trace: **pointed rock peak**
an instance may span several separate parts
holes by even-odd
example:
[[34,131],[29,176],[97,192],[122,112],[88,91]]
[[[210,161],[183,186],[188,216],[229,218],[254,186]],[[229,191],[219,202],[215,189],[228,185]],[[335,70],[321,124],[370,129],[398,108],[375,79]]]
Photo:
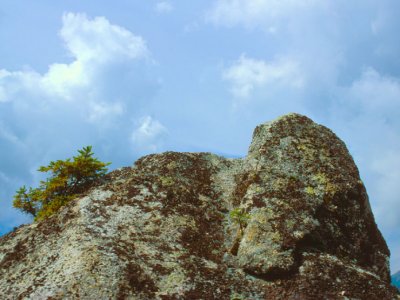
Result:
[[296,113],[289,113],[278,118],[274,120],[258,125],[255,129],[253,133],[252,142],[249,149],[249,154],[262,153],[268,145],[267,145],[271,140],[285,137],[290,136],[297,136],[311,128],[323,127],[313,122],[310,118],[303,115]]
[[359,178],[359,172],[346,146],[331,130],[324,126],[316,123],[306,116],[294,113],[290,113],[270,122],[265,123],[260,125],[255,128],[251,144],[249,148],[248,159],[258,164],[269,164],[268,161],[273,161],[279,168],[291,166],[296,168],[297,173],[313,172],[318,173],[322,171],[328,174],[332,179],[337,176],[344,177]]

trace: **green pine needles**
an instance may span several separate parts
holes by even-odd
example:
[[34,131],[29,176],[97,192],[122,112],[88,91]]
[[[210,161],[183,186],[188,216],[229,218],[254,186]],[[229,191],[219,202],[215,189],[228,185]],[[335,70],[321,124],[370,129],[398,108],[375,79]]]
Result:
[[111,163],[104,163],[93,157],[92,147],[88,146],[78,151],[79,155],[75,156],[71,159],[53,161],[47,166],[41,166],[37,171],[44,172],[50,172],[51,176],[45,181],[41,181],[38,188],[27,188],[23,186],[17,191],[14,197],[13,206],[18,209],[26,213],[33,215],[36,221],[44,219],[52,215],[83,191],[97,179],[105,175],[107,171],[107,166]]

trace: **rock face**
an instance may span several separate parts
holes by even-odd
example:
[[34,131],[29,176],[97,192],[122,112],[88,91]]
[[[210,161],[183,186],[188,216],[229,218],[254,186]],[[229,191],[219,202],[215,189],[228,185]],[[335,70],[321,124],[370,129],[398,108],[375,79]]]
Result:
[[[100,183],[72,202],[58,214],[44,221],[21,227],[0,239],[0,299],[397,299],[395,289],[390,286],[389,251],[372,215],[367,194],[356,167],[343,142],[328,129],[299,114],[289,114],[271,122],[260,125],[255,129],[248,156],[242,159],[228,159],[208,153],[181,153],[169,152],[144,156],[132,166],[113,171]],[[230,211],[239,208],[250,217],[243,227],[229,219]]]

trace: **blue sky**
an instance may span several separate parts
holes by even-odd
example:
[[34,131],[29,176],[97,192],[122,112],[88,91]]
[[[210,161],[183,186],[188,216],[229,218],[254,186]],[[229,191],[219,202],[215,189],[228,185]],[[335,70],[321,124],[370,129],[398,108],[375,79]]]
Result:
[[235,157],[246,155],[254,126],[289,112],[301,113],[330,128],[345,141],[358,166],[368,191],[375,218],[390,247],[392,271],[400,270],[400,34],[400,1],[285,0],[145,1],[132,0],[100,1],[2,0],[0,11],[0,162],[0,234],[31,220],[11,207],[13,193],[22,185],[33,186],[41,179],[36,169],[52,160],[70,157],[83,146],[92,145],[100,160],[113,162],[112,168],[130,165],[139,157],[145,154],[169,150],[180,151],[208,151]]

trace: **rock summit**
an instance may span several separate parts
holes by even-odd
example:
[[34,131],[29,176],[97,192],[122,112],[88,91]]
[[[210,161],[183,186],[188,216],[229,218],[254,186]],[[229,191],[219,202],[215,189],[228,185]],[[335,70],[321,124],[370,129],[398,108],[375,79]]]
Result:
[[[271,122],[256,126],[247,157],[237,159],[229,159],[209,153],[186,153],[168,152],[141,157],[133,166],[113,171],[53,216],[45,220],[20,227],[0,238],[0,299],[270,299],[397,299],[395,288],[390,285],[389,262],[389,250],[374,220],[365,187],[360,179],[358,170],[344,143],[330,130],[301,115],[289,114]],[[231,215],[232,210],[246,217],[244,222],[235,222]]]

